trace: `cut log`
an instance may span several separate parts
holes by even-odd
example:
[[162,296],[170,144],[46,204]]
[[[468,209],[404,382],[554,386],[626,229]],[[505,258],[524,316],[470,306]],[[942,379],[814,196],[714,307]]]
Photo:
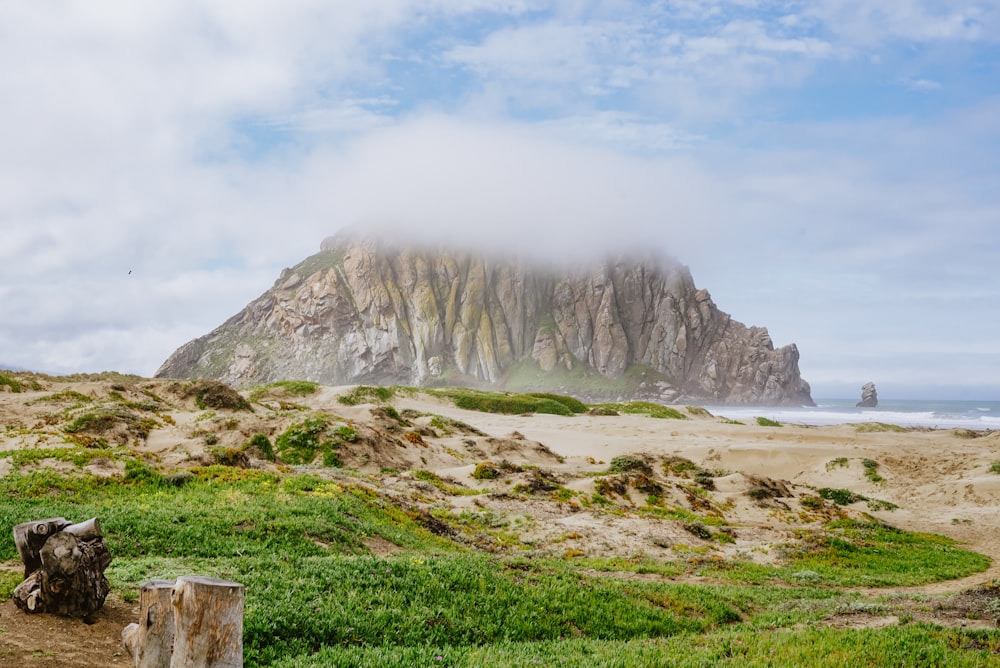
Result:
[[168,580],[153,580],[142,585],[140,589],[140,622],[128,625],[122,632],[123,645],[133,658],[136,668],[169,668],[171,660],[172,647],[174,636],[174,614],[171,595],[175,582]]
[[18,607],[27,612],[47,612],[67,616],[88,616],[102,607],[110,588],[104,573],[112,558],[103,540],[99,524],[95,518],[73,526],[61,517],[18,525],[14,529],[15,543],[25,564],[26,578],[15,590],[13,596]]
[[243,668],[243,606],[244,602],[243,585],[214,578],[195,576],[185,576],[177,579],[172,594],[175,628],[171,668]]
[[32,573],[41,567],[40,552],[41,547],[50,536],[72,524],[61,517],[23,523],[15,526],[13,532],[16,546],[25,569],[24,577],[28,578]]

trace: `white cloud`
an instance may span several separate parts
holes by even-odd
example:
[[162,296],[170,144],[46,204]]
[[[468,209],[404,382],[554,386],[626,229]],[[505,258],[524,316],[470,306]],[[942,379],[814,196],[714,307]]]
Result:
[[915,79],[903,79],[903,85],[912,90],[923,92],[940,90],[943,85],[939,82],[934,80],[921,78]]
[[[95,3],[0,5],[0,62],[17,65],[0,68],[0,226],[0,294],[4,304],[0,361],[58,371],[113,368],[150,374],[178,344],[217,325],[270,285],[280,269],[315,251],[321,238],[357,220],[389,221],[440,236],[561,256],[632,244],[662,248],[689,262],[700,285],[710,288],[720,307],[748,323],[769,325],[776,343],[799,341],[805,369],[832,380],[838,364],[853,364],[852,351],[892,342],[909,355],[962,353],[938,343],[956,335],[987,369],[997,322],[991,307],[1000,294],[995,273],[1000,102],[986,98],[933,120],[915,116],[835,122],[761,123],[751,101],[772,91],[791,95],[822,66],[846,67],[880,55],[883,79],[925,90],[952,79],[932,68],[889,69],[904,56],[887,50],[905,40],[939,44],[993,41],[1000,31],[994,6],[908,1],[872,6],[854,2],[502,2],[258,2],[167,0]],[[404,101],[393,68],[404,59],[449,93]],[[722,141],[716,122],[736,128]],[[924,375],[944,374],[944,361]]]
[[1000,34],[997,30],[1000,12],[994,2],[953,2],[946,0],[893,0],[886,2],[873,3],[862,0],[822,0],[814,3],[803,3],[803,14],[819,21],[847,42],[869,46],[891,39],[904,39],[922,42],[996,40]]

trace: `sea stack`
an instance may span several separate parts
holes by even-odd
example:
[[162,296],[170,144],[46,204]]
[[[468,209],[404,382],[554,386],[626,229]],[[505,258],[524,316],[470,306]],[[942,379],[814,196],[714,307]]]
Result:
[[856,407],[869,408],[875,408],[878,404],[877,392],[874,383],[868,381],[862,388],[862,400],[856,404]]

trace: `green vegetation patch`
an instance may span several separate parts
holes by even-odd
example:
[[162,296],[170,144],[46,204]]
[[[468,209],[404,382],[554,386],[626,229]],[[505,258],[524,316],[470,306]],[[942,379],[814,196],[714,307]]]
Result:
[[911,430],[901,426],[892,424],[879,422],[865,422],[863,423],[856,423],[852,425],[858,433],[900,432],[909,432]]
[[280,395],[296,397],[302,397],[309,396],[316,393],[320,384],[312,381],[298,380],[283,380],[264,385],[256,386],[250,389],[248,395],[251,401],[258,401],[263,397],[269,393],[274,393]]
[[987,569],[990,563],[989,557],[959,548],[954,540],[941,536],[903,531],[879,522],[850,520],[839,520],[829,524],[826,532],[805,535],[806,544],[789,558],[795,566],[818,572],[839,585],[882,586],[907,586],[962,577]]
[[345,247],[340,247],[335,249],[324,250],[307,258],[291,269],[289,276],[292,274],[298,274],[301,279],[307,279],[318,272],[323,272],[338,268],[342,268],[346,252]]
[[430,471],[421,469],[412,472],[412,476],[416,479],[430,484],[446,494],[454,496],[467,496],[480,494],[480,491],[459,485],[453,480],[443,478]]
[[218,381],[208,380],[199,380],[191,383],[184,389],[183,396],[188,397],[194,397],[196,405],[202,410],[214,409],[237,410],[253,411],[249,402],[235,390],[227,385]]
[[71,447],[41,448],[20,449],[0,451],[0,458],[6,458],[17,468],[33,465],[47,459],[71,463],[78,467],[86,466],[96,459],[114,458],[124,452],[112,452],[108,450],[83,447]]
[[[568,387],[576,396],[589,398],[594,401],[611,400],[616,397],[633,396],[643,387],[659,383],[672,383],[670,378],[646,365],[633,364],[620,376],[610,379],[588,364],[576,358],[562,358],[553,369],[544,372],[535,360],[529,357],[506,369],[497,386],[512,392],[531,392],[542,391],[559,392]],[[567,369],[565,362],[570,362],[571,369]],[[555,323],[552,319],[551,326],[555,329]]]
[[38,403],[63,403],[79,405],[84,405],[95,401],[93,398],[79,392],[71,390],[67,390],[38,398],[28,403],[31,405]]
[[64,432],[71,435],[88,435],[95,438],[82,440],[83,445],[106,445],[105,437],[116,437],[121,441],[129,436],[144,439],[148,437],[149,433],[160,425],[159,421],[150,416],[142,416],[118,406],[110,406],[87,412],[79,415],[63,428]]
[[1000,474],[1000,461],[999,461],[992,463],[990,467],[989,468],[989,472]]
[[430,427],[441,432],[445,435],[450,435],[456,432],[466,435],[488,436],[481,430],[462,421],[447,417],[438,415],[433,415],[429,423]]
[[661,419],[688,419],[688,416],[677,409],[672,407],[645,401],[628,401],[630,402],[608,403],[595,404],[596,406],[617,411],[626,414],[638,414]]
[[302,397],[315,394],[319,386],[316,382],[300,380],[286,380],[273,382],[267,387],[280,389],[290,395]]
[[879,466],[877,462],[871,459],[866,458],[861,460],[864,468],[864,474],[867,479],[873,483],[879,483],[884,482],[884,478],[878,473],[878,468]]
[[898,506],[888,501],[870,498],[852,491],[840,488],[820,488],[816,493],[824,499],[832,501],[838,505],[847,506],[862,501],[866,502],[870,510],[875,511],[889,511],[897,509]]
[[293,425],[275,439],[274,451],[283,462],[295,465],[311,464],[321,453],[323,465],[337,467],[341,465],[337,450],[343,442],[355,442],[358,437],[356,431],[348,425],[332,425],[332,417],[322,414],[318,414],[299,423]]
[[438,388],[426,391],[432,395],[451,399],[458,408],[489,413],[512,414],[540,413],[571,416],[578,412],[575,406],[581,403],[570,397],[560,397],[559,400],[551,398],[560,395],[540,394],[536,395],[493,392],[464,388]]
[[841,629],[818,626],[772,629],[742,625],[697,635],[686,634],[648,639],[614,639],[570,638],[548,641],[493,643],[481,646],[375,647],[327,647],[311,657],[290,658],[275,664],[281,668],[406,668],[413,666],[443,665],[455,668],[507,668],[511,666],[563,666],[567,668],[588,668],[594,666],[612,666],[616,668],[647,668],[651,666],[669,666],[679,668],[772,668],[776,666],[814,666],[818,668],[925,666],[976,668],[991,665],[996,661],[998,639],[994,632],[943,628],[923,623],[885,629]]
[[13,393],[20,393],[23,389],[21,382],[13,375],[5,372],[0,371],[0,387],[5,386]]
[[652,474],[652,468],[649,464],[643,457],[635,455],[621,455],[613,458],[610,463],[606,472],[612,474],[624,473],[634,471],[639,471],[648,475]]
[[[638,560],[567,560],[488,555],[472,551],[433,533],[450,518],[428,522],[427,517],[345,477],[334,482],[321,477],[215,466],[192,469],[181,482],[139,461],[128,461],[124,478],[110,480],[87,475],[65,476],[52,471],[14,472],[0,479],[0,561],[17,558],[11,527],[39,517],[100,518],[113,561],[107,572],[115,594],[131,597],[145,580],[196,573],[237,581],[245,585],[244,647],[247,666],[565,665],[570,666],[725,665],[990,665],[998,646],[996,635],[911,625],[858,631],[814,627],[851,595],[814,585],[898,586],[967,575],[987,567],[987,557],[962,551],[948,538],[903,532],[873,522],[839,522],[783,555],[785,567],[661,563]],[[787,582],[792,586],[689,585],[618,577],[614,571],[675,575],[687,568],[715,569],[713,575],[738,581]],[[709,522],[687,517],[693,532],[725,543],[725,531],[711,531]],[[374,556],[366,545],[375,539],[401,550],[390,556]],[[504,520],[480,512],[467,521],[495,526]],[[16,584],[13,576],[0,579],[0,596]],[[415,477],[435,482],[431,472],[414,472]]]
[[273,461],[275,457],[274,449],[270,439],[264,434],[258,433],[253,435],[249,441],[245,445],[243,450],[261,458],[266,460]]
[[530,393],[527,395],[535,398],[552,400],[565,406],[574,413],[579,414],[586,413],[588,409],[587,405],[573,397],[564,395],[549,393]]
[[845,468],[849,465],[849,461],[847,457],[838,457],[826,463],[826,470],[830,471],[837,467],[841,468]]
[[782,427],[783,425],[779,422],[762,416],[758,416],[755,420],[758,426],[769,427]]
[[396,396],[398,388],[394,387],[370,386],[360,385],[347,394],[338,397],[338,401],[343,404],[352,406],[364,403],[382,403],[387,402]]
[[663,462],[663,470],[666,475],[678,476],[688,478],[700,471],[702,468],[690,460],[679,456],[672,455],[666,457]]

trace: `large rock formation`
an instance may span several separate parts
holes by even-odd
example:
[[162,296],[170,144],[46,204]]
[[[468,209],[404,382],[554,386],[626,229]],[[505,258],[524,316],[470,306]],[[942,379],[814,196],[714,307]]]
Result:
[[157,377],[212,378],[243,387],[292,377],[333,384],[487,385],[510,389],[558,390],[589,398],[628,397],[719,403],[812,404],[809,386],[798,374],[798,351],[794,344],[775,350],[766,328],[746,327],[715,307],[707,291],[697,289],[686,267],[669,260],[620,256],[573,270],[544,269],[523,259],[487,257],[445,248],[401,247],[379,238],[344,233],[323,242],[321,252],[282,272],[274,286],[214,331],[179,348],[158,370]]

